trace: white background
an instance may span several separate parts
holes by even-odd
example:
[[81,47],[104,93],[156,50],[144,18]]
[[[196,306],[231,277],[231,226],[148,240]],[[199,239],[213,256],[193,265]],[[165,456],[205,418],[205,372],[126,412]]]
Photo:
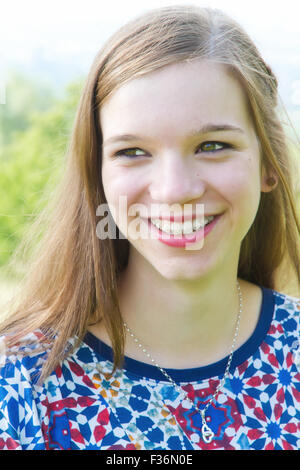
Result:
[[86,75],[93,58],[105,40],[120,26],[128,20],[146,10],[157,7],[173,4],[190,4],[220,8],[240,22],[253,39],[278,76],[282,96],[287,107],[300,107],[300,2],[293,0],[270,1],[266,0],[205,0],[183,1],[147,0],[32,0],[0,0],[0,72],[4,76],[7,69],[13,65],[29,75],[33,75],[59,88],[74,78]]

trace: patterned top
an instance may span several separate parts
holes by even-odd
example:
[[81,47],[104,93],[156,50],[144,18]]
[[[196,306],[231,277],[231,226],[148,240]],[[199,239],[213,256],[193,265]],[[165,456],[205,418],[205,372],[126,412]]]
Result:
[[[287,296],[270,289],[262,288],[263,296],[259,321],[251,337],[234,353],[229,375],[217,398],[209,407],[206,413],[207,422],[215,435],[211,443],[204,443],[201,433],[201,416],[186,398],[187,394],[201,410],[209,400],[224,373],[228,357],[209,366],[189,369],[166,369],[169,374],[185,391],[180,395],[156,367],[127,357],[123,368],[118,370],[111,379],[108,374],[112,371],[112,349],[89,332],[79,347],[58,366],[42,385],[37,385],[36,374],[43,362],[43,354],[33,353],[27,357],[17,355],[0,369],[0,449],[45,449],[150,450],[154,449],[177,450],[225,449],[294,450],[300,448],[299,371],[299,323],[300,299]],[[104,373],[100,375],[99,366]]]

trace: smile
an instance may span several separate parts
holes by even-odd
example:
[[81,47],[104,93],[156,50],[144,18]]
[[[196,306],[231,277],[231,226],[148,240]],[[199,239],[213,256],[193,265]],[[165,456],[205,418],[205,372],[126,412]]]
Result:
[[203,218],[190,220],[183,223],[177,222],[171,222],[160,219],[148,219],[149,228],[156,232],[157,236],[155,236],[159,241],[171,247],[184,248],[188,245],[195,244],[201,242],[213,229],[223,215],[224,213],[213,216],[208,216],[204,217],[204,224],[203,222]]
[[170,234],[177,235],[188,235],[193,233],[197,231],[205,226],[213,220],[216,216],[209,216],[202,218],[197,218],[183,222],[184,223],[178,222],[173,222],[166,220],[159,219],[155,218],[151,218],[151,223],[156,227],[163,232]]

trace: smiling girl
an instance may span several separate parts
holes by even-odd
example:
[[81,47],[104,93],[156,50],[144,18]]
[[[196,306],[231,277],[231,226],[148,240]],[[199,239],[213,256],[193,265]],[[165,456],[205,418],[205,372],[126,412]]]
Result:
[[[109,39],[97,55],[82,93],[71,140],[66,172],[54,204],[55,212],[22,291],[19,303],[0,325],[7,358],[1,372],[0,447],[26,449],[164,449],[168,450],[235,449],[297,449],[299,362],[297,356],[300,300],[277,291],[276,271],[288,256],[300,283],[299,229],[287,145],[277,113],[277,80],[241,27],[218,10],[178,6],[153,10],[129,22]],[[97,231],[97,208],[106,203],[116,229],[116,237],[106,237]],[[147,231],[145,238],[127,229],[134,221]]]

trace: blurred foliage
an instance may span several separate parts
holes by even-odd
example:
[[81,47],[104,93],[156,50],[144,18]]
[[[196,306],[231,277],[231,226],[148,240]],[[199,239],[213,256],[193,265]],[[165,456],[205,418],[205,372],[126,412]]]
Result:
[[34,112],[42,112],[47,110],[52,103],[54,98],[54,91],[41,82],[37,82],[22,75],[16,71],[11,71],[7,74],[5,91],[6,97],[6,101],[5,105],[0,106],[0,149],[3,150],[12,140],[18,132],[26,130],[30,126],[31,117]]
[[61,171],[74,118],[82,86],[82,79],[70,84],[66,89],[63,98],[56,98],[53,92],[42,86],[38,87],[36,83],[27,79],[22,79],[19,75],[15,75],[7,85],[6,104],[0,106],[0,186],[1,190],[0,211],[0,267],[5,265],[16,247],[20,242],[27,228],[41,209],[46,196],[56,185]]

